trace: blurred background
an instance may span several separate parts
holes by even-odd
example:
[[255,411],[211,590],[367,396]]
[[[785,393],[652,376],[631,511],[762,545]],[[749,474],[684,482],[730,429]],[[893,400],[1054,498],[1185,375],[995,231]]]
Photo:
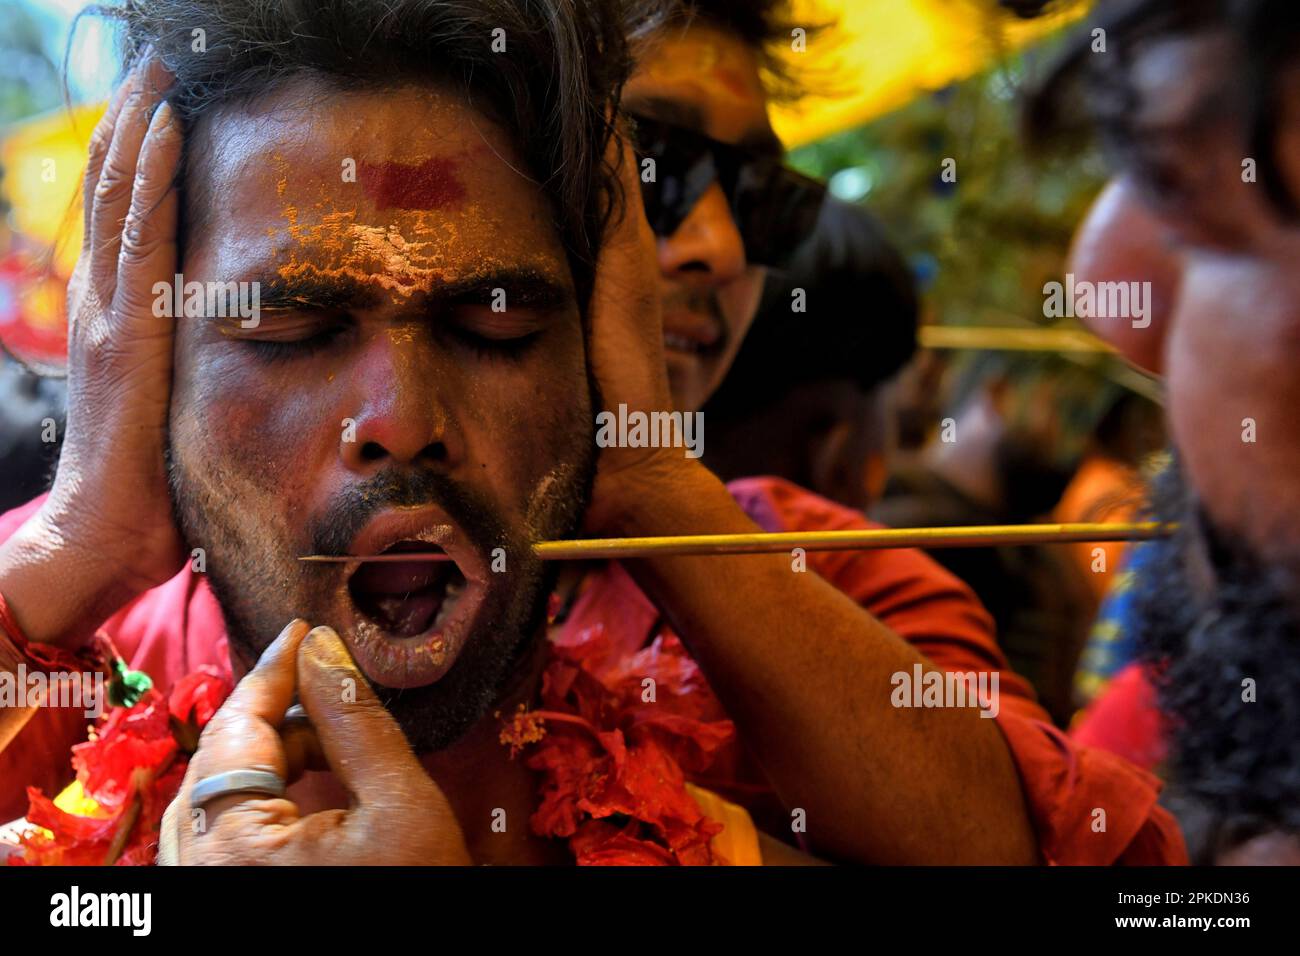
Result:
[[[794,22],[825,25],[789,63],[797,84],[772,115],[793,167],[826,182],[835,198],[870,215],[907,272],[900,282],[916,290],[919,350],[902,371],[869,390],[869,403],[853,406],[864,421],[852,487],[813,487],[895,525],[1128,520],[1136,513],[1144,474],[1162,445],[1158,384],[1120,360],[1072,321],[1043,318],[1043,285],[1062,278],[1070,236],[1104,179],[1101,158],[1086,150],[1049,158],[1027,156],[1018,139],[1018,99],[1089,5],[1067,2],[1046,19],[1024,22],[986,0],[796,0]],[[65,350],[64,292],[80,237],[79,219],[69,215],[78,188],[85,146],[116,74],[112,36],[89,17],[72,29],[81,0],[0,0],[0,344],[0,512],[27,500],[45,488],[58,443],[42,439],[42,422],[54,421],[61,435],[63,399],[59,370]],[[934,553],[975,587],[996,618],[1012,664],[1033,680],[1053,715],[1064,726],[1127,656],[1114,642],[1113,606],[1122,606],[1124,547],[1081,546]],[[944,420],[979,413],[990,439],[945,449],[941,436]],[[891,319],[871,312],[878,297],[865,295],[835,307],[860,311],[864,329]],[[998,472],[1000,493],[983,493],[959,479],[984,469]],[[739,367],[730,391],[760,389],[761,374]],[[752,417],[757,406],[733,397],[730,404]],[[955,178],[943,175],[946,159],[956,159]],[[727,395],[714,406],[725,422]]]

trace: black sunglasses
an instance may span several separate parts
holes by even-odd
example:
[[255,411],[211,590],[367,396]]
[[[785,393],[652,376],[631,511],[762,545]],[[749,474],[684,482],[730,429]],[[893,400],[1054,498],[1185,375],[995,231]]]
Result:
[[[799,245],[811,234],[827,191],[823,184],[786,167],[779,156],[759,154],[712,139],[694,130],[633,114],[633,134],[641,172],[643,198],[649,223],[659,237],[674,233],[710,186],[717,181],[725,194],[750,263],[779,269],[787,267]],[[646,167],[646,159],[653,160],[653,167]]]

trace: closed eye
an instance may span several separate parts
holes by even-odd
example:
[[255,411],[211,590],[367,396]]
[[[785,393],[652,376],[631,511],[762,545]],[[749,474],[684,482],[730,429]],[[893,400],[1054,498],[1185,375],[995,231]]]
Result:
[[344,316],[324,317],[306,313],[279,313],[275,310],[263,310],[258,328],[240,333],[238,338],[259,357],[268,361],[282,361],[315,354],[328,348],[351,330],[353,323]]
[[543,314],[527,307],[516,307],[504,312],[494,310],[491,306],[471,305],[459,305],[453,309],[445,324],[453,336],[481,356],[496,355],[513,358],[521,356],[542,335],[547,317]]

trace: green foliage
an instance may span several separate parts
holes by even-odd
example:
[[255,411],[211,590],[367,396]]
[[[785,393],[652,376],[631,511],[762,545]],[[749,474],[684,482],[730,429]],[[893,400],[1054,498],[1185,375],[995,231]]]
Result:
[[[837,195],[871,209],[912,264],[923,296],[926,321],[943,325],[1080,327],[1075,321],[1044,318],[1044,283],[1062,280],[1071,237],[1108,175],[1098,150],[1076,144],[1072,151],[1034,157],[1027,151],[1020,131],[1021,105],[1033,71],[1049,59],[1057,38],[961,83],[921,98],[894,113],[797,150],[789,159],[805,173],[829,180]],[[1030,416],[1050,406],[1057,424],[1048,454],[1058,463],[1076,461],[1087,438],[1107,411],[1131,391],[1151,399],[1159,393],[1149,380],[1117,358],[1104,353],[946,351],[940,354],[947,369],[940,405],[954,401],[962,380],[999,377],[1016,382],[1014,416]],[[943,181],[944,159],[955,159],[955,182]]]
[[[963,83],[918,99],[900,111],[795,151],[790,160],[803,171],[827,179],[842,198],[862,201],[883,223],[914,265],[933,319],[944,324],[1021,325],[1032,322],[1042,324],[1043,283],[1061,277],[1071,234],[1104,180],[1104,165],[1095,153],[1040,158],[1028,155],[1019,135],[1019,100],[1027,63],[1021,56]],[[942,181],[944,159],[955,160],[955,182]]]
[[61,85],[58,67],[47,51],[47,32],[25,5],[7,0],[0,0],[0,125],[59,106]]

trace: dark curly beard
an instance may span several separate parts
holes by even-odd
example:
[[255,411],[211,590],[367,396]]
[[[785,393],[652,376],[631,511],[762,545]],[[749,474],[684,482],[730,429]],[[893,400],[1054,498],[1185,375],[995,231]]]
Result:
[[[1155,677],[1162,710],[1172,723],[1169,774],[1173,789],[1169,802],[1183,822],[1194,861],[1210,862],[1218,852],[1267,832],[1300,832],[1300,620],[1295,583],[1212,529],[1174,461],[1156,480],[1151,497],[1155,519],[1179,522],[1176,536],[1156,547],[1153,559],[1140,577],[1134,600],[1138,644]],[[1254,679],[1255,700],[1243,701],[1245,679]]]

